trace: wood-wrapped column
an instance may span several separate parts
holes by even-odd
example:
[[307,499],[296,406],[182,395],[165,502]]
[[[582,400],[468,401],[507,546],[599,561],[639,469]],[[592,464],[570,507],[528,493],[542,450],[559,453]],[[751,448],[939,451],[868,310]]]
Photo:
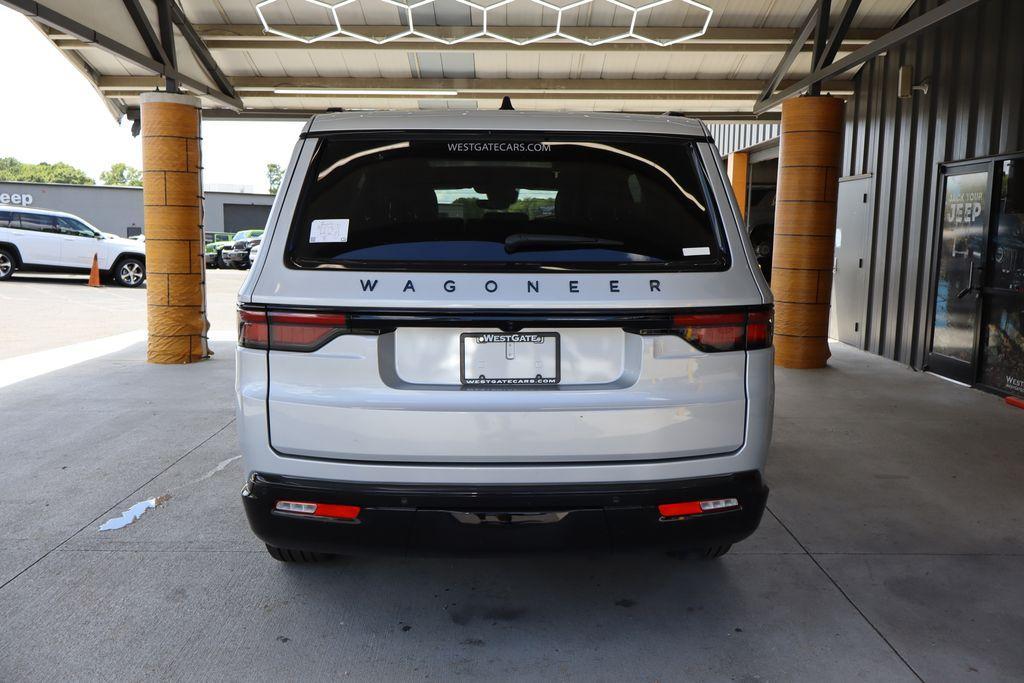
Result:
[[841,161],[844,102],[840,99],[827,96],[809,96],[786,100],[783,104],[771,285],[775,299],[775,359],[777,365],[790,368],[824,368],[830,355],[827,339],[833,268],[839,169]]
[[164,364],[191,363],[208,357],[204,248],[202,217],[200,134],[201,113],[199,99],[191,96],[156,92],[143,94],[141,100],[143,151],[143,186],[147,268],[148,338],[148,362]]
[[733,152],[728,155],[727,173],[743,218],[747,216],[749,198],[748,196],[750,171],[749,164],[749,152]]

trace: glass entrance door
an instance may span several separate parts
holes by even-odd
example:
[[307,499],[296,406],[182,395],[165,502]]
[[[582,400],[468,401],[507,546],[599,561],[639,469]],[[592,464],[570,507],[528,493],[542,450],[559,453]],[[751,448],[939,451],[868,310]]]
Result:
[[940,217],[941,235],[935,302],[932,350],[928,362],[929,367],[940,374],[972,385],[977,379],[977,356],[982,287],[983,283],[992,179],[992,163],[984,163],[947,170],[944,179]]
[[986,262],[982,295],[983,299],[979,383],[1001,393],[1024,396],[1024,158],[1000,162],[996,186],[996,199]]

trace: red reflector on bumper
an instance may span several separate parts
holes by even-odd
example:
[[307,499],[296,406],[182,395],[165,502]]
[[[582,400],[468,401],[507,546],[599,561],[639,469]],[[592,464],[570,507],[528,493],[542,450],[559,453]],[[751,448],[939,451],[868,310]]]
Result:
[[340,519],[356,519],[362,509],[357,506],[306,502],[290,501],[278,501],[274,508],[279,511],[321,517]]
[[723,511],[739,507],[738,499],[732,498],[716,499],[709,500],[684,502],[659,505],[659,512],[663,518],[697,515],[708,512]]
[[360,512],[361,508],[357,506],[330,504],[317,504],[317,508],[314,514],[316,516],[343,519],[353,519],[357,518]]
[[664,517],[671,517],[700,514],[702,510],[699,502],[694,501],[692,502],[686,502],[666,504],[659,505],[659,512]]

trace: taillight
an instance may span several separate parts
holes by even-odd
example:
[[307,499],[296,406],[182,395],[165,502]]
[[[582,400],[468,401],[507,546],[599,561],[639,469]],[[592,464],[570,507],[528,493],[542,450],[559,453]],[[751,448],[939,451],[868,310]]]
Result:
[[722,312],[680,313],[672,316],[672,328],[689,343],[700,350],[707,352],[714,352],[763,349],[772,345],[772,318],[770,310],[759,309],[750,311]]
[[768,348],[772,345],[773,339],[773,311],[770,309],[766,310],[753,310],[748,312],[746,335],[746,345],[748,350]]
[[307,352],[316,350],[347,330],[347,315],[340,313],[261,311],[244,309],[239,311],[239,345],[244,347],[284,351]]
[[238,334],[238,342],[239,346],[250,348],[266,349],[269,336],[266,311],[239,309],[238,314],[239,325]]

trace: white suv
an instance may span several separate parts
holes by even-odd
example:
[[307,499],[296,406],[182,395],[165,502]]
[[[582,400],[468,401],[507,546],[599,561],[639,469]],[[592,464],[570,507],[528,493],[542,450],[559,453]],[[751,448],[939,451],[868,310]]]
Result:
[[709,131],[698,121],[668,116],[494,112],[340,113],[317,116],[306,126],[273,209],[259,255],[240,293],[237,375],[238,421],[247,479],[242,495],[250,525],[277,560],[302,561],[363,549],[454,550],[658,546],[718,557],[757,528],[768,495],[762,475],[771,435],[774,402],[771,296],[758,268]]
[[62,212],[22,208],[11,208],[0,206],[0,280],[8,279],[17,271],[89,273],[95,254],[101,273],[125,287],[138,287],[145,281],[145,242],[117,237],[101,231],[79,217]]

